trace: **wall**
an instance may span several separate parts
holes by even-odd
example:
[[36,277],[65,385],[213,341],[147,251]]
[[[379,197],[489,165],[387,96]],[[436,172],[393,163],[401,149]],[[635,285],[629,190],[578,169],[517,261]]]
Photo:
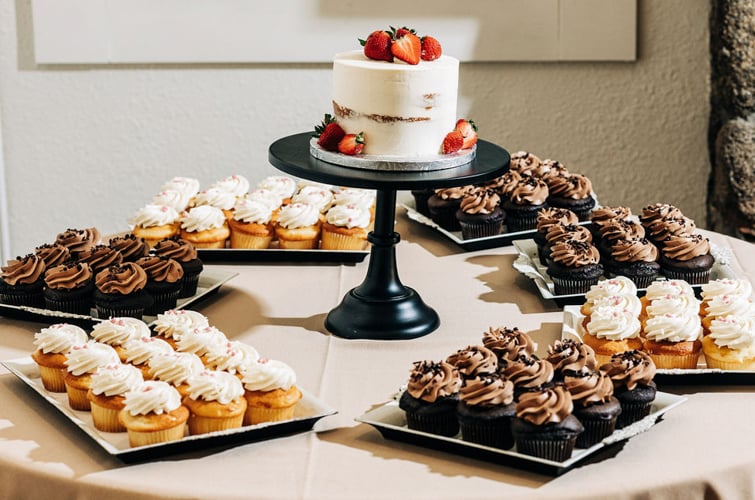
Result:
[[[105,233],[126,229],[128,216],[150,199],[164,180],[176,175],[196,176],[204,185],[236,172],[254,181],[277,172],[267,161],[267,147],[278,137],[311,129],[330,105],[330,66],[319,64],[280,65],[34,66],[30,1],[26,0],[0,0],[0,103],[10,219],[9,232],[11,255],[26,253],[68,227],[96,226]],[[465,63],[461,69],[459,114],[473,118],[480,126],[482,137],[514,151],[523,149],[564,162],[571,170],[589,175],[602,204],[627,205],[637,212],[645,204],[660,201],[674,203],[702,226],[709,169],[706,141],[709,107],[708,0],[639,1],[638,61],[631,63]]]

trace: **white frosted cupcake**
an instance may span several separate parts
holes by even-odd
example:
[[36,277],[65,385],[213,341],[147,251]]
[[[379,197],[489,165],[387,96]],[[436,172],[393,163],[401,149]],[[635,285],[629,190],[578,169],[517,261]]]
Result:
[[318,247],[321,224],[319,210],[313,205],[305,203],[291,203],[282,207],[279,211],[275,233],[279,243],[279,247],[283,249],[315,249]]
[[242,379],[245,390],[245,396],[247,403],[247,408],[244,419],[244,424],[247,425],[270,421],[279,421],[292,419],[295,407],[302,396],[301,392],[296,385],[296,376],[294,370],[286,364],[280,361],[263,358],[247,366]]
[[694,315],[698,315],[700,307],[700,301],[692,294],[683,293],[683,294],[674,295],[672,294],[654,298],[647,306],[645,310],[646,313],[642,320],[643,329],[648,318],[669,314]]
[[211,369],[228,372],[240,376],[249,365],[259,360],[260,357],[257,351],[250,345],[240,341],[228,341],[223,344],[213,344],[204,356],[205,365]]
[[195,354],[201,358],[216,346],[224,346],[228,340],[223,332],[213,326],[207,326],[202,328],[196,328],[187,332],[180,337],[176,344],[177,350],[181,352],[187,352]]
[[178,191],[188,200],[192,198],[200,190],[200,183],[198,179],[187,177],[174,177],[163,184],[160,189],[161,191],[170,190],[174,190]]
[[755,317],[722,316],[711,321],[710,334],[702,338],[702,349],[708,367],[725,370],[755,370]]
[[223,211],[226,218],[230,217],[234,205],[236,201],[236,196],[231,192],[215,187],[211,187],[197,193],[193,199],[193,203],[195,207],[201,206],[205,205],[215,207]]
[[87,395],[91,405],[91,413],[95,428],[104,432],[123,432],[127,429],[118,421],[118,415],[125,405],[125,393],[143,383],[143,377],[141,371],[131,365],[119,364],[111,364],[98,368],[96,372],[92,374],[90,388]]
[[330,190],[314,186],[305,186],[298,191],[291,199],[292,203],[308,203],[317,207],[320,212],[323,213],[327,212],[332,205],[334,199],[334,195]]
[[202,205],[190,209],[180,220],[180,234],[181,238],[191,243],[195,248],[202,249],[210,249],[225,248],[230,232],[225,215],[221,209],[208,205]]
[[189,417],[189,410],[181,404],[181,397],[177,390],[169,384],[159,381],[146,381],[125,394],[124,408],[119,412],[119,421],[127,429],[130,446],[135,447],[178,440],[184,437],[186,424]]
[[218,181],[212,184],[211,188],[216,188],[230,193],[234,196],[238,198],[245,196],[249,192],[250,186],[248,179],[243,176],[236,174],[234,174]]
[[616,276],[618,277],[600,281],[596,284],[591,286],[589,290],[585,293],[585,302],[580,309],[583,315],[588,316],[590,313],[595,302],[602,298],[613,296],[621,296],[626,295],[637,296],[637,288],[633,281],[623,276]]
[[704,329],[704,334],[709,334],[712,321],[718,318],[728,316],[734,316],[742,318],[755,316],[755,306],[749,296],[739,295],[723,295],[711,297],[705,302],[705,315],[702,319],[702,325]]
[[674,314],[670,313],[648,317],[644,327],[644,340],[642,350],[649,354],[658,369],[674,369],[678,368],[685,369],[696,368],[702,346],[700,340],[702,332],[699,315],[694,312],[685,314]]
[[49,391],[62,393],[66,391],[64,377],[66,370],[67,354],[72,347],[86,343],[90,339],[85,331],[79,327],[69,323],[58,323],[42,329],[34,335],[34,344],[37,348],[32,354],[32,358],[38,366],[43,386]]
[[172,207],[165,205],[160,205],[148,204],[137,211],[129,221],[134,235],[139,238],[143,238],[152,249],[160,240],[178,235],[179,233],[179,213]]
[[368,242],[367,238],[370,224],[370,214],[368,210],[354,205],[335,205],[327,213],[322,227],[321,244],[321,249],[338,250],[364,250]]
[[621,352],[642,349],[642,340],[640,336],[641,327],[639,319],[632,313],[611,308],[597,308],[592,310],[590,317],[586,318],[583,328],[582,341],[593,349],[599,365],[609,362],[612,355]]
[[156,337],[144,336],[137,339],[132,339],[126,342],[123,346],[123,350],[124,362],[132,365],[141,371],[144,378],[149,379],[153,377],[149,366],[149,361],[154,357],[161,354],[169,354],[174,352],[173,348],[168,342]]
[[149,337],[151,333],[146,323],[139,319],[130,317],[113,317],[107,320],[96,323],[91,332],[92,338],[98,342],[104,343],[112,346],[117,351],[121,361],[125,361],[124,351],[123,347],[128,340],[137,339],[145,336]]
[[190,410],[190,416],[188,422],[190,434],[195,435],[241,427],[247,406],[244,396],[245,391],[240,380],[229,372],[204,370],[194,375],[188,380],[189,390],[188,394],[183,400],[183,404]]
[[183,211],[189,206],[190,198],[186,197],[182,192],[174,189],[167,189],[158,193],[153,197],[152,202],[153,205],[162,205],[171,207],[179,213]]
[[595,301],[592,308],[593,310],[598,308],[609,309],[613,309],[626,312],[634,316],[639,317],[642,309],[642,304],[639,298],[635,295],[627,295],[615,295],[603,297]]
[[296,181],[290,177],[284,176],[269,176],[260,181],[257,185],[257,189],[267,189],[277,194],[283,200],[283,204],[291,200],[290,199],[296,192],[298,188]]
[[209,322],[207,317],[197,311],[182,309],[176,310],[169,310],[157,315],[156,321],[153,327],[157,337],[169,343],[175,349],[177,340],[182,334],[197,328],[203,328],[209,326]]
[[353,205],[366,210],[371,214],[371,220],[374,220],[376,197],[376,193],[374,190],[370,190],[354,188],[344,188],[335,193],[333,204],[336,205]]
[[273,210],[271,205],[261,200],[239,199],[234,206],[233,213],[228,222],[231,231],[230,242],[230,248],[255,249],[267,249],[274,237]]
[[188,393],[188,379],[194,374],[204,370],[204,366],[201,360],[197,355],[191,353],[175,352],[170,353],[160,354],[153,357],[148,361],[149,369],[153,379],[166,382],[170,384],[178,390],[182,397]]
[[117,352],[109,345],[93,341],[89,341],[84,344],[73,346],[68,353],[67,370],[64,376],[65,387],[70,407],[75,410],[90,411],[90,402],[87,396],[91,382],[91,376],[101,367],[111,364],[119,364],[120,360]]

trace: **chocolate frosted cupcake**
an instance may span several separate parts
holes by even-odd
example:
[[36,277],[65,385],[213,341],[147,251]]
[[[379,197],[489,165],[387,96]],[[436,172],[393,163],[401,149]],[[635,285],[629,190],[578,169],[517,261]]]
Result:
[[78,258],[79,253],[87,250],[100,243],[100,231],[93,227],[85,229],[67,229],[56,236],[55,243],[68,248],[72,258]]
[[78,253],[78,262],[87,263],[95,274],[105,268],[122,263],[123,258],[120,252],[104,244],[100,244]]
[[446,436],[455,436],[459,431],[459,425],[456,416],[456,410],[459,400],[459,390],[461,386],[461,378],[456,368],[446,362],[420,361],[414,363],[406,390],[399,399],[399,406],[406,414],[407,424],[410,429]]
[[468,185],[466,186],[437,189],[433,195],[428,198],[428,210],[432,221],[442,228],[448,231],[460,231],[461,227],[456,217],[456,213],[460,206],[462,198],[474,188]]
[[643,226],[636,222],[630,220],[620,219],[617,218],[606,222],[600,226],[599,233],[599,241],[598,246],[602,256],[606,256],[610,255],[612,245],[618,241],[626,240],[641,239],[645,238],[645,230]]
[[573,339],[563,339],[561,340],[556,340],[552,345],[548,346],[548,355],[546,359],[553,366],[554,372],[554,379],[561,382],[565,376],[575,376],[581,374],[590,373],[597,369],[597,362],[594,350],[589,346],[583,343]]
[[523,394],[516,405],[516,416],[512,421],[512,431],[518,452],[558,462],[562,462],[570,458],[574,449],[578,435],[583,432],[584,428],[580,421],[572,414],[573,408],[573,403],[571,395],[563,385],[556,386]]
[[126,316],[141,319],[145,309],[151,305],[153,300],[145,289],[147,282],[146,272],[139,266],[130,262],[112,266],[101,271],[96,275],[94,297],[95,305],[99,318],[106,319],[112,317],[122,317]]
[[152,296],[153,304],[145,309],[145,314],[154,315],[176,307],[178,297],[182,287],[184,274],[181,265],[176,261],[168,257],[153,255],[137,259],[136,264],[142,267],[147,275],[146,291]]
[[479,376],[493,374],[498,372],[498,360],[496,354],[492,351],[482,346],[470,346],[459,350],[447,358],[446,362],[456,368],[463,379],[473,378]]
[[500,198],[494,191],[481,188],[475,188],[463,197],[455,216],[459,223],[463,239],[478,238],[497,235],[502,233],[505,214],[500,207]]
[[546,261],[546,255],[544,252],[547,246],[546,234],[551,227],[558,224],[567,225],[579,223],[578,217],[571,210],[552,207],[548,207],[539,211],[537,215],[537,220],[536,231],[532,237],[538,248],[538,253],[541,263],[545,265]]
[[656,372],[656,366],[649,355],[641,351],[633,350],[612,355],[610,362],[601,366],[600,371],[604,372],[613,381],[614,395],[620,403],[622,410],[616,425],[617,428],[623,428],[647,416],[650,412],[651,405],[656,396],[656,386],[653,380]]
[[614,242],[610,249],[610,253],[603,261],[606,270],[610,273],[627,277],[633,281],[638,288],[647,288],[656,278],[661,270],[658,261],[658,250],[648,239],[638,239],[618,240]]
[[9,260],[6,265],[0,268],[0,302],[17,306],[44,307],[44,295],[43,297],[45,264],[41,258],[35,254],[28,255]]
[[516,327],[513,328],[503,327],[496,328],[490,327],[488,331],[484,333],[482,338],[483,346],[495,353],[498,359],[500,365],[504,365],[506,361],[514,361],[523,355],[527,357],[532,356],[537,349],[537,345],[527,333],[520,330]]
[[683,217],[681,210],[674,206],[666,203],[656,203],[656,204],[644,206],[639,217],[641,224],[646,227],[646,229],[650,228],[653,224],[665,218],[669,217],[674,218]]
[[599,251],[592,244],[580,241],[568,240],[556,244],[551,247],[550,259],[547,271],[553,282],[555,294],[560,295],[578,294],[587,292],[591,286],[596,284],[603,273],[603,269],[599,262],[600,260]]
[[567,175],[569,173],[567,168],[559,161],[551,159],[545,159],[540,164],[529,169],[529,174],[544,180],[548,185],[551,179],[557,176]]
[[549,178],[547,183],[549,192],[547,203],[551,206],[568,209],[576,213],[580,221],[589,221],[591,216],[592,209],[594,208],[596,203],[594,198],[591,181],[585,175],[574,173],[570,173],[565,175],[559,175]]
[[546,203],[548,196],[548,187],[546,183],[540,179],[527,175],[522,175],[520,180],[510,191],[508,197],[504,198],[502,202],[502,207],[506,214],[507,219],[506,224],[509,232],[514,232],[537,229],[537,217],[538,211],[548,206]]
[[613,395],[613,383],[607,375],[599,371],[577,373],[565,376],[564,383],[571,396],[574,404],[573,415],[578,418],[584,427],[584,431],[577,437],[576,446],[580,448],[589,448],[614,432],[618,417],[621,412],[620,402]]
[[539,157],[526,151],[519,151],[511,155],[510,160],[510,170],[522,173],[529,175],[533,168],[538,167],[542,162]]
[[554,372],[553,365],[547,361],[539,359],[535,356],[529,356],[521,355],[516,360],[507,362],[500,365],[499,372],[514,383],[515,399],[519,399],[524,393],[552,385],[554,377]]
[[183,298],[190,297],[196,294],[200,274],[203,269],[203,263],[198,257],[197,251],[192,244],[175,236],[174,238],[165,239],[158,242],[153,249],[155,255],[172,258],[180,264],[184,272],[184,277],[182,287],[178,298]]
[[575,224],[566,224],[558,223],[550,226],[545,237],[545,242],[540,253],[541,262],[547,265],[550,255],[552,246],[558,243],[569,240],[579,241],[592,244],[593,240],[592,234],[588,228]]
[[714,263],[714,259],[710,252],[709,240],[700,234],[669,236],[663,242],[660,253],[659,262],[662,274],[669,279],[682,279],[691,284],[703,284],[709,282],[711,270]]
[[59,244],[43,244],[43,245],[36,247],[34,253],[40,257],[44,262],[47,269],[67,262],[72,259],[69,250],[65,247]]
[[44,296],[46,308],[75,314],[88,315],[93,304],[94,278],[94,273],[87,263],[76,263],[71,262],[48,268],[45,272],[45,283]]
[[514,443],[511,431],[511,420],[515,417],[514,386],[511,381],[497,374],[485,374],[466,380],[460,391],[460,401],[457,407],[457,416],[463,440],[495,448],[506,449],[512,448]]
[[127,233],[127,234],[110,239],[108,246],[111,248],[120,252],[123,262],[135,262],[136,260],[149,254],[149,246],[144,239],[136,236],[132,233]]
[[645,226],[648,239],[658,246],[662,246],[664,241],[671,236],[682,236],[694,234],[696,231],[696,226],[693,220],[683,216],[677,217],[666,217],[648,224]]

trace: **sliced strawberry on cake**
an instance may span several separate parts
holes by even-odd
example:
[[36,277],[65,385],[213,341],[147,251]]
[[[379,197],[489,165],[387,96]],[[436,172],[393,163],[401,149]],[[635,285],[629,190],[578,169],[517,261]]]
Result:
[[477,127],[474,121],[466,119],[459,119],[456,123],[455,130],[460,132],[464,139],[462,146],[462,149],[468,149],[473,147],[477,142],[478,135],[477,132]]
[[451,154],[461,150],[464,142],[464,138],[461,132],[457,130],[448,133],[445,137],[442,144],[441,149],[441,154]]
[[346,134],[338,145],[338,151],[343,154],[348,155],[357,155],[361,154],[364,148],[364,138],[361,132],[358,134]]
[[395,34],[391,47],[391,51],[394,57],[410,65],[417,65],[421,59],[421,42],[419,37],[413,31],[406,28],[400,28]]

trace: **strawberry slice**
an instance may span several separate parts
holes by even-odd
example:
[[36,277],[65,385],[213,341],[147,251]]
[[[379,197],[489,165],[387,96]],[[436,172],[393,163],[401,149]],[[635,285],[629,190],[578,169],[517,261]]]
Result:
[[395,38],[391,47],[391,51],[394,57],[411,65],[416,65],[420,62],[421,56],[421,42],[419,37],[410,32],[407,32],[402,35]]
[[442,144],[441,149],[441,154],[449,154],[454,153],[461,150],[464,142],[464,138],[461,132],[457,130],[448,133],[445,137]]
[[432,36],[425,36],[421,38],[421,59],[425,61],[432,61],[438,59],[442,54],[442,48],[440,42]]
[[320,125],[315,126],[315,137],[318,137],[317,145],[328,151],[337,151],[339,143],[345,135],[345,131],[343,129],[330,114],[325,114],[323,121]]
[[364,141],[363,132],[358,134],[346,134],[338,145],[338,151],[343,154],[348,155],[357,155],[361,154],[364,148]]
[[462,149],[468,149],[474,146],[477,142],[478,136],[477,131],[477,127],[474,121],[465,119],[460,119],[456,121],[455,130],[460,132],[464,138]]
[[392,33],[381,30],[376,30],[369,35],[366,40],[359,39],[360,44],[364,47],[364,53],[366,57],[375,60],[380,60],[389,62],[393,62],[393,54],[391,53],[392,37]]

